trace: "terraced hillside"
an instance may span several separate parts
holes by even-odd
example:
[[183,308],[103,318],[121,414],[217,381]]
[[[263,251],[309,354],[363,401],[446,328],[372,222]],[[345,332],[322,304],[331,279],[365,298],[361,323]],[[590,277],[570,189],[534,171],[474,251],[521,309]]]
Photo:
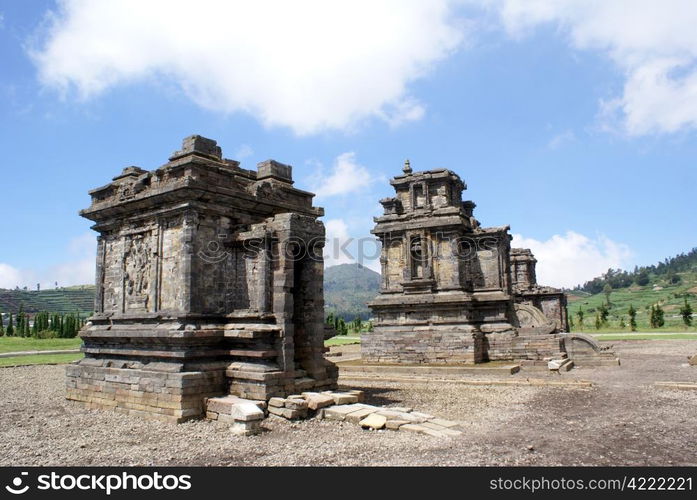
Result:
[[69,287],[52,290],[33,291],[0,289],[0,312],[7,314],[11,312],[16,314],[22,304],[25,311],[29,313],[44,311],[63,313],[79,312],[85,315],[93,312],[95,289],[94,285],[83,285],[81,286]]

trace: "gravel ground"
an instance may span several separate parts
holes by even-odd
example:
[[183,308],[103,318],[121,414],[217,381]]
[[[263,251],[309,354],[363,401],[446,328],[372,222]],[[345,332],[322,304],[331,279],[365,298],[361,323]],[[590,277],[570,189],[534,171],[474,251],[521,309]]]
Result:
[[560,376],[539,372],[524,372],[511,376],[485,376],[476,378],[518,380],[530,377],[558,380],[580,379],[593,381],[594,388],[511,386],[472,386],[438,383],[403,383],[375,381],[350,386],[365,390],[368,403],[397,406],[404,405],[445,418],[461,421],[464,434],[458,438],[440,439],[404,432],[364,431],[353,424],[312,420],[294,423],[273,417],[264,421],[265,433],[248,438],[231,435],[225,425],[203,421],[175,425],[153,422],[105,411],[87,410],[63,398],[64,366],[0,368],[0,438],[3,444],[0,465],[471,465],[697,465],[697,419],[697,391],[678,391],[653,388],[653,381],[697,381],[697,367],[685,367],[686,357],[697,352],[697,341],[624,341],[614,343],[622,361],[622,368],[579,368]]

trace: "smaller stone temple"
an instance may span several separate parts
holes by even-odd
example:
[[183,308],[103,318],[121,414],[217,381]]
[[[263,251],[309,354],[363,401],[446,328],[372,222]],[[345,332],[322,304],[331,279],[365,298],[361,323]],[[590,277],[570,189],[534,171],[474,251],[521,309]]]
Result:
[[536,260],[529,249],[511,249],[509,226],[482,227],[474,215],[475,202],[461,199],[466,186],[457,174],[447,169],[414,172],[407,160],[402,173],[391,180],[396,196],[380,200],[385,214],[376,218],[373,232],[381,242],[382,283],[379,295],[369,304],[374,316],[374,331],[363,335],[361,349],[363,361],[369,363],[441,364],[468,364],[499,360],[513,360],[535,363],[550,359],[564,359],[574,351],[588,364],[598,357],[609,358],[609,364],[617,364],[613,354],[604,352],[592,338],[578,334],[568,335],[566,297],[561,290],[537,285],[535,269]]
[[314,390],[335,389],[338,369],[324,358],[323,246],[324,242],[323,209],[312,205],[313,194],[293,187],[291,166],[271,160],[260,163],[257,170],[242,169],[237,161],[226,159],[214,140],[191,135],[161,168],[151,171],[128,166],[108,184],[91,191],[92,204],[80,214],[93,221],[98,235],[95,313],[81,332],[85,358],[67,368],[67,397],[96,408],[105,408],[167,420],[180,421],[205,414],[204,398],[228,394],[257,400]]

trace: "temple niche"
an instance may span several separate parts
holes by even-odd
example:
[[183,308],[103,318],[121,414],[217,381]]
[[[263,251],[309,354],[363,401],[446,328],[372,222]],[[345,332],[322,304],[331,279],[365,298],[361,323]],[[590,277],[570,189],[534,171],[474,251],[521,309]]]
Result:
[[[509,226],[482,227],[474,215],[475,202],[461,199],[466,186],[456,173],[446,169],[414,172],[407,160],[402,174],[390,180],[396,195],[380,200],[385,214],[375,218],[376,224],[372,232],[381,242],[382,281],[379,295],[369,304],[375,320],[373,333],[363,334],[361,348],[363,360],[370,363],[445,364],[465,364],[496,360],[541,361],[545,359],[566,357],[567,330],[566,297],[562,291],[537,285],[535,273],[536,261],[529,249],[511,249]],[[574,341],[586,342],[577,335]]]
[[95,313],[81,333],[85,358],[67,368],[67,397],[97,407],[177,421],[204,415],[204,398],[226,394],[261,400],[303,391],[332,389],[336,387],[337,368],[324,359],[323,266],[324,225],[318,220],[324,210],[312,205],[313,194],[293,187],[291,167],[270,159],[259,164],[257,170],[242,169],[237,161],[225,159],[215,141],[192,135],[164,166],[152,171],[129,166],[108,185],[90,191],[93,203],[80,214],[93,221],[98,237]]

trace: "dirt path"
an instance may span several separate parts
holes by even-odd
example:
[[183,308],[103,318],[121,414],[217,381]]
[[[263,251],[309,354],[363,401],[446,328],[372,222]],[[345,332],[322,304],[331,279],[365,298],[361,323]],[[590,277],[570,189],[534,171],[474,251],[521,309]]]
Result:
[[[466,386],[462,384],[363,382],[370,403],[408,406],[462,422],[465,433],[456,439],[440,439],[393,431],[366,432],[351,424],[312,420],[292,424],[277,418],[266,419],[264,426],[269,432],[250,438],[232,436],[224,425],[201,421],[172,426],[102,411],[86,410],[63,398],[63,366],[43,366],[0,369],[0,439],[3,445],[0,465],[441,465],[697,465],[697,391],[679,391],[654,388],[654,381],[697,381],[697,367],[684,367],[688,355],[697,353],[697,341],[615,341],[616,351],[622,359],[622,368],[579,368],[560,376],[564,379],[580,379],[595,382],[592,388],[513,386]],[[560,377],[542,372],[523,372],[503,378],[515,380],[531,377]]]

